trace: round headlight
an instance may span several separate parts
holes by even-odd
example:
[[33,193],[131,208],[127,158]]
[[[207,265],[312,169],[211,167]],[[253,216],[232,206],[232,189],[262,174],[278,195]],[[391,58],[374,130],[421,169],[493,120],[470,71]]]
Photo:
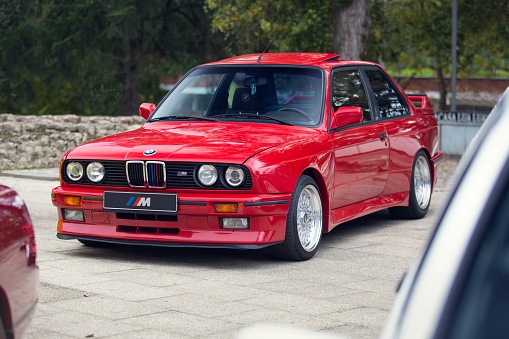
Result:
[[245,175],[243,169],[239,167],[235,167],[231,166],[226,170],[225,177],[226,181],[229,185],[233,187],[237,187],[241,185],[243,183]]
[[105,174],[105,170],[103,165],[101,163],[97,162],[92,162],[87,165],[87,169],[86,170],[88,179],[93,182],[95,183],[99,182],[103,180]]
[[218,174],[217,170],[214,166],[210,165],[203,165],[199,168],[198,173],[198,179],[200,183],[206,186],[210,186],[216,183],[216,182],[218,178]]
[[73,181],[78,181],[82,179],[84,173],[83,170],[83,166],[78,162],[70,162],[69,164],[68,162],[66,169],[66,173],[69,179]]

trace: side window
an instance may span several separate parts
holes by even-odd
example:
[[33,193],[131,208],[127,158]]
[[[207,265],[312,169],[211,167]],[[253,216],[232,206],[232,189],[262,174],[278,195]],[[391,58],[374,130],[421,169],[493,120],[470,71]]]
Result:
[[371,121],[372,117],[367,96],[358,70],[339,70],[333,72],[333,91],[332,98],[334,111],[340,107],[361,107],[363,110],[363,121]]
[[371,85],[378,107],[380,116],[382,119],[408,115],[409,113],[399,96],[397,91],[392,84],[389,83],[379,70],[366,70],[365,72]]

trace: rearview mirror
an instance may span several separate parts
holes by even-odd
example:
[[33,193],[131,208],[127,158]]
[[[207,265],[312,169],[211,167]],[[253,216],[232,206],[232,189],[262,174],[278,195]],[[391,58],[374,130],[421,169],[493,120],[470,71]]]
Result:
[[140,116],[146,120],[148,119],[148,118],[155,109],[156,107],[156,105],[152,103],[142,103],[139,108],[139,112]]
[[332,110],[331,118],[330,129],[335,129],[346,126],[362,122],[363,118],[363,111],[361,107],[339,107],[336,111]]

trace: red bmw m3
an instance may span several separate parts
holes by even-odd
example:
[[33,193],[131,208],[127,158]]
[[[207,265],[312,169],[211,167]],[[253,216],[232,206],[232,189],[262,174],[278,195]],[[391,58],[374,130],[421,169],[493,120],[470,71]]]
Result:
[[147,120],[141,128],[92,141],[66,152],[61,164],[61,185],[52,191],[53,204],[58,208],[57,236],[62,239],[77,239],[86,244],[104,242],[166,246],[218,247],[246,249],[269,247],[277,257],[292,260],[307,260],[317,252],[322,235],[343,222],[387,208],[395,217],[422,218],[427,214],[440,160],[438,127],[429,99],[423,95],[407,95],[379,65],[369,62],[341,60],[336,54],[277,53],[241,56],[199,66],[189,71],[158,105],[146,103],[140,105],[140,115]]

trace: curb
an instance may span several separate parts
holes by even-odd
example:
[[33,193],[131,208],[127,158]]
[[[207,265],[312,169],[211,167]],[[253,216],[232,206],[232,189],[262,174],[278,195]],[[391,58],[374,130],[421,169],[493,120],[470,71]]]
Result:
[[59,168],[51,168],[47,169],[38,169],[16,170],[12,170],[0,171],[0,177],[3,176],[19,178],[34,179],[39,180],[58,181],[60,180],[59,175]]

